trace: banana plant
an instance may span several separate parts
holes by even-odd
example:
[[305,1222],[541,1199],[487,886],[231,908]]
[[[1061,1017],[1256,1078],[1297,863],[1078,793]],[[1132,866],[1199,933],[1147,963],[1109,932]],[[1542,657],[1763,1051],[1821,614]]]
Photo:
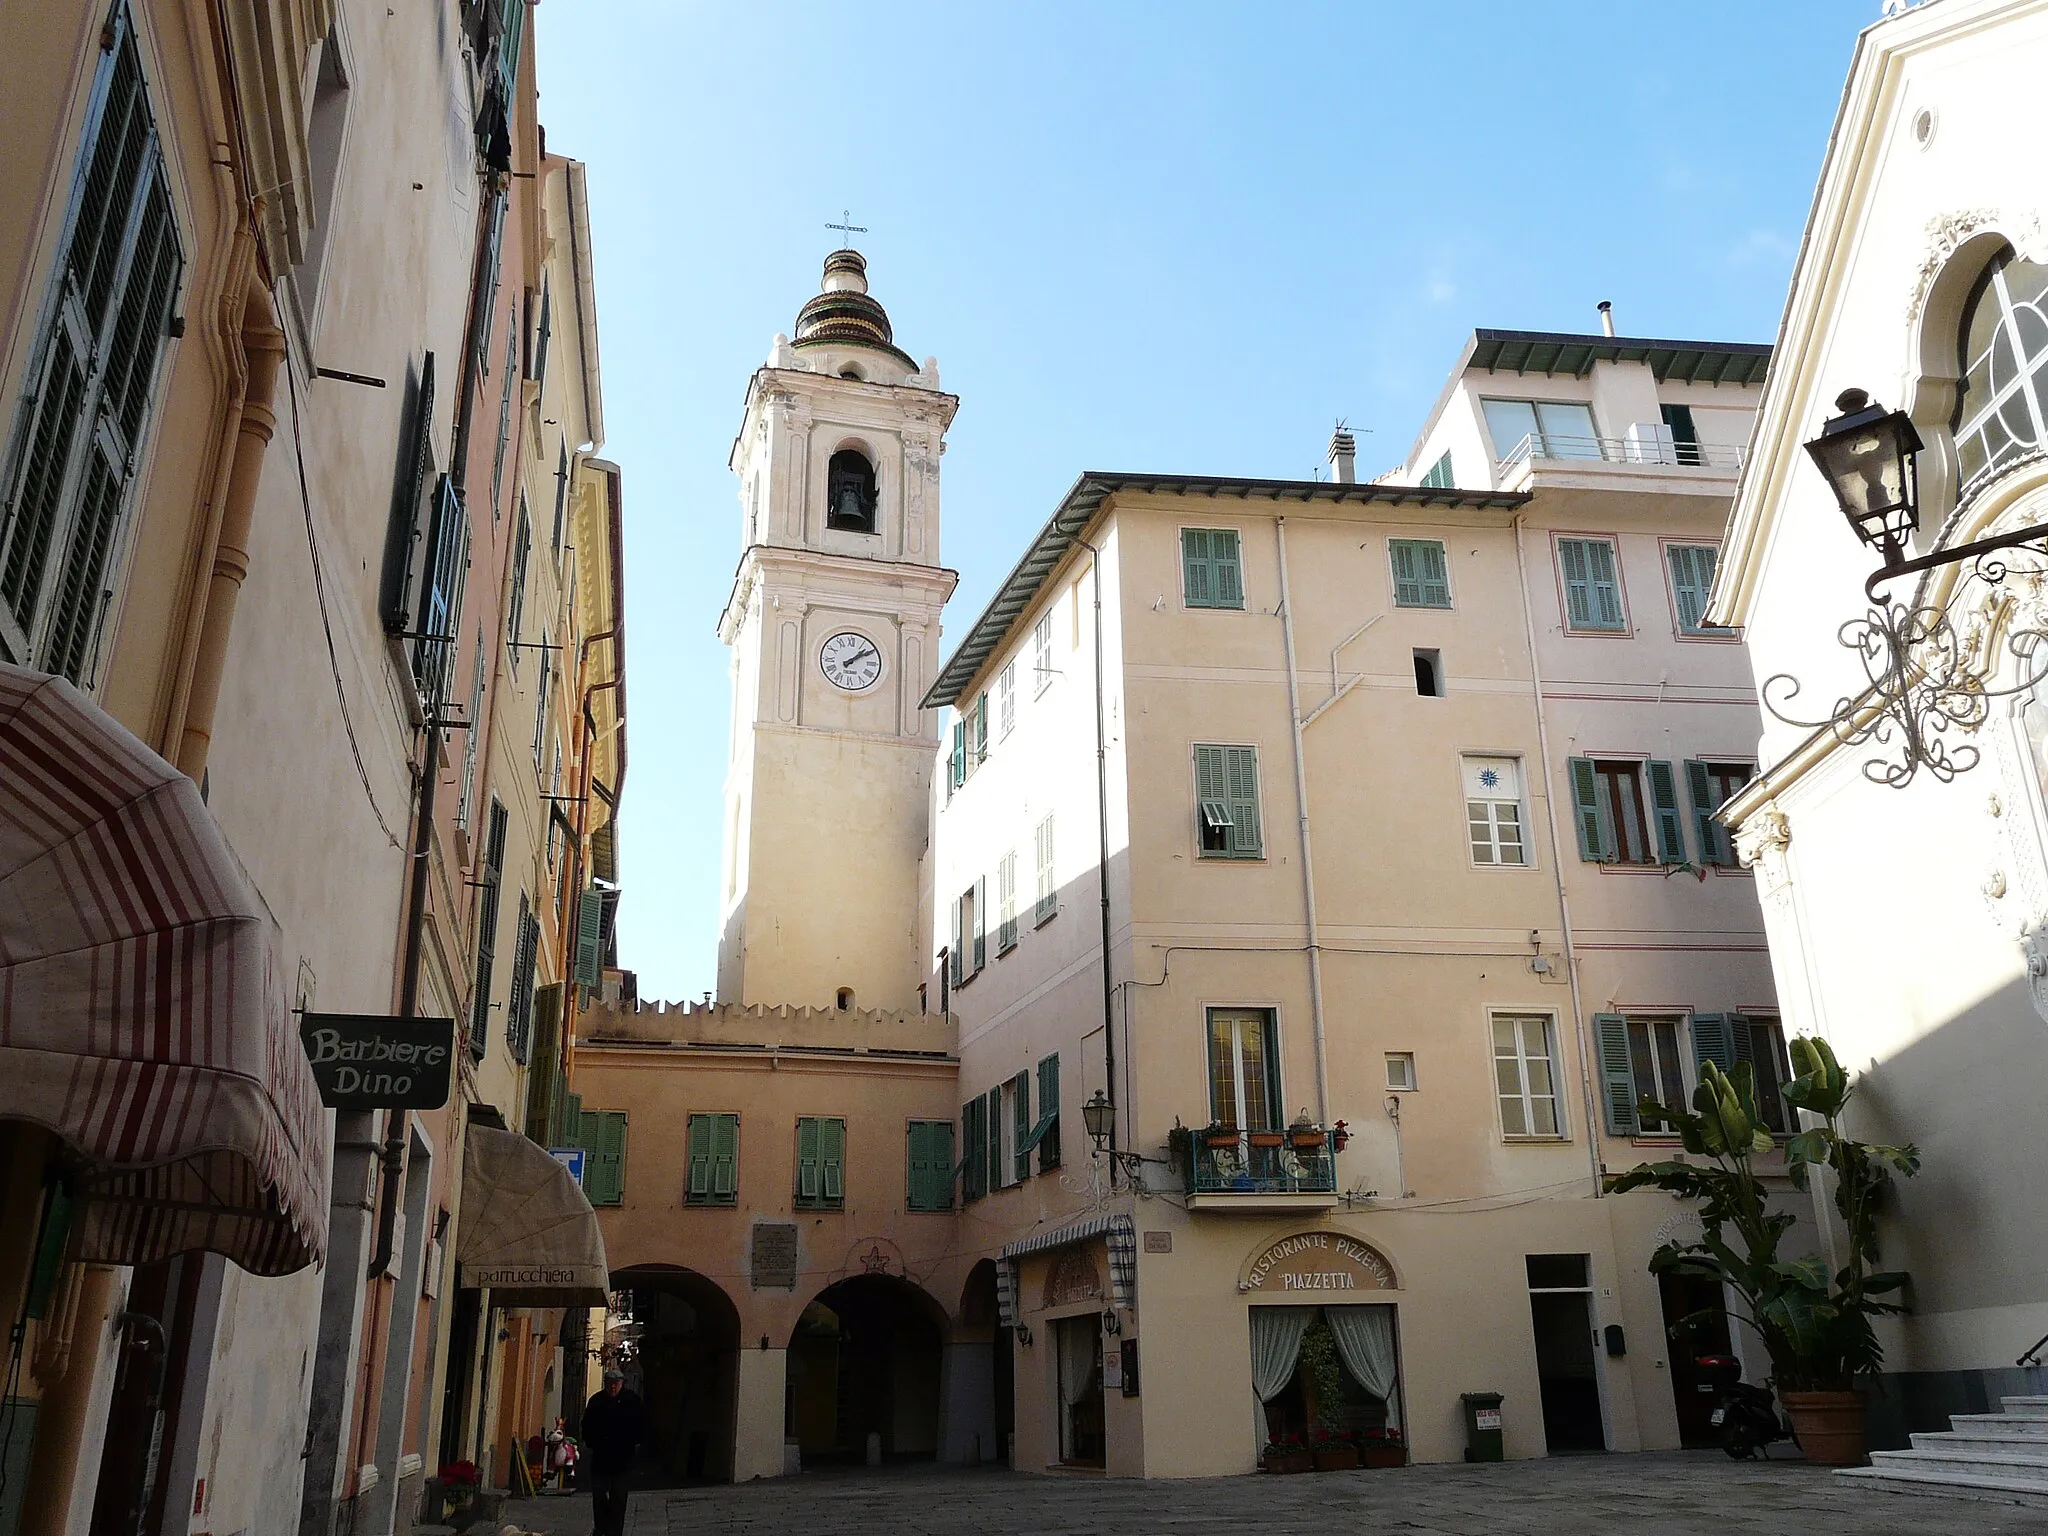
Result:
[[[1794,1214],[1774,1207],[1756,1161],[1777,1145],[1758,1112],[1753,1068],[1745,1061],[1729,1074],[1711,1062],[1703,1064],[1690,1110],[1642,1098],[1644,1122],[1660,1121],[1675,1129],[1687,1154],[1710,1162],[1670,1161],[1643,1164],[1607,1179],[1608,1193],[1653,1187],[1697,1203],[1702,1229],[1699,1239],[1666,1241],[1650,1258],[1650,1272],[1703,1276],[1723,1283],[1740,1301],[1736,1319],[1756,1332],[1768,1355],[1778,1390],[1843,1390],[1881,1367],[1882,1353],[1871,1319],[1905,1310],[1897,1299],[1909,1280],[1903,1272],[1878,1271],[1877,1218],[1895,1175],[1912,1176],[1920,1166],[1916,1147],[1867,1144],[1843,1135],[1840,1122],[1854,1092],[1849,1079],[1825,1041],[1798,1037],[1788,1046],[1796,1075],[1782,1090],[1783,1099],[1808,1117],[1804,1128],[1783,1143],[1786,1171],[1794,1185],[1805,1190],[1814,1169],[1825,1170],[1845,1238],[1845,1263],[1832,1274],[1820,1257],[1782,1257],[1781,1244],[1797,1223]],[[1706,1320],[1706,1312],[1679,1321],[1680,1328]]]

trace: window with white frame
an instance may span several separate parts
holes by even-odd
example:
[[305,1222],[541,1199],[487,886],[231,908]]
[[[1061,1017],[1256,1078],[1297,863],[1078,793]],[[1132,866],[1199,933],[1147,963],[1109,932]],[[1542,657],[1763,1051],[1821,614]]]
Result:
[[1049,812],[1037,825],[1035,833],[1036,897],[1034,915],[1035,924],[1042,925],[1057,912],[1057,892],[1055,866],[1054,818]]
[[1395,606],[1449,609],[1452,603],[1448,580],[1445,546],[1442,541],[1431,539],[1389,539],[1388,546]]
[[1966,305],[1961,335],[1963,377],[1952,422],[1961,481],[1966,484],[1988,470],[2034,451],[2048,440],[2048,266],[2021,260],[2009,251],[1990,263]]
[[999,723],[999,738],[1006,738],[1015,727],[1017,698],[1015,664],[1010,662],[1004,666],[999,674],[997,688]]
[[1602,448],[1589,407],[1582,403],[1497,399],[1481,399],[1482,408],[1497,460],[1509,460],[1526,441],[1528,457],[1547,459],[1601,459]]
[[1037,620],[1032,633],[1032,647],[1034,682],[1034,696],[1044,692],[1053,679],[1052,613],[1048,611]]
[[1385,1056],[1387,1088],[1394,1091],[1413,1091],[1417,1086],[1414,1057],[1412,1052],[1388,1052]]
[[1558,1096],[1554,1022],[1549,1015],[1503,1015],[1496,1015],[1492,1021],[1497,1092],[1503,1135],[1509,1138],[1555,1138],[1565,1134]]
[[1274,1130],[1282,1124],[1282,1116],[1274,1016],[1270,1009],[1215,1008],[1208,1010],[1210,1107],[1211,1121],[1249,1131]]
[[1467,755],[1462,760],[1470,852],[1475,864],[1494,866],[1524,866],[1528,861],[1524,833],[1523,794],[1521,762],[1513,757]]

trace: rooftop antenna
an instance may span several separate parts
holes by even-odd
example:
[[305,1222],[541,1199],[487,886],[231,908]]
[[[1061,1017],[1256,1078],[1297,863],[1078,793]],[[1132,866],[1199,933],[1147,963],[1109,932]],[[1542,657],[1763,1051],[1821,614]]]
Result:
[[869,229],[865,226],[853,226],[850,222],[850,209],[842,211],[842,221],[837,223],[828,222],[824,227],[828,229],[840,231],[849,237],[844,244],[846,248],[851,246],[850,236],[855,233],[866,233]]

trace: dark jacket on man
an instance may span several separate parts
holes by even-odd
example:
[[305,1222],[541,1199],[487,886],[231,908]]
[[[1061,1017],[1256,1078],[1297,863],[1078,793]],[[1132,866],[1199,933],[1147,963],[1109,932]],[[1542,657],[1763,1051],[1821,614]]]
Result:
[[622,1474],[631,1469],[636,1448],[649,1437],[649,1420],[643,1400],[629,1388],[622,1388],[616,1396],[601,1391],[590,1398],[583,1412],[580,1443],[582,1456],[593,1475]]

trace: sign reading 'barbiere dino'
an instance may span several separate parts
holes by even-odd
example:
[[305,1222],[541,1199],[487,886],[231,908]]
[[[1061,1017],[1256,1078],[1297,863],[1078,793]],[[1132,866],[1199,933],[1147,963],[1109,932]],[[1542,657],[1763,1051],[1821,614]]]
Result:
[[449,1102],[454,1048],[454,1019],[305,1013],[301,1018],[301,1038],[325,1107],[340,1109],[437,1109]]

